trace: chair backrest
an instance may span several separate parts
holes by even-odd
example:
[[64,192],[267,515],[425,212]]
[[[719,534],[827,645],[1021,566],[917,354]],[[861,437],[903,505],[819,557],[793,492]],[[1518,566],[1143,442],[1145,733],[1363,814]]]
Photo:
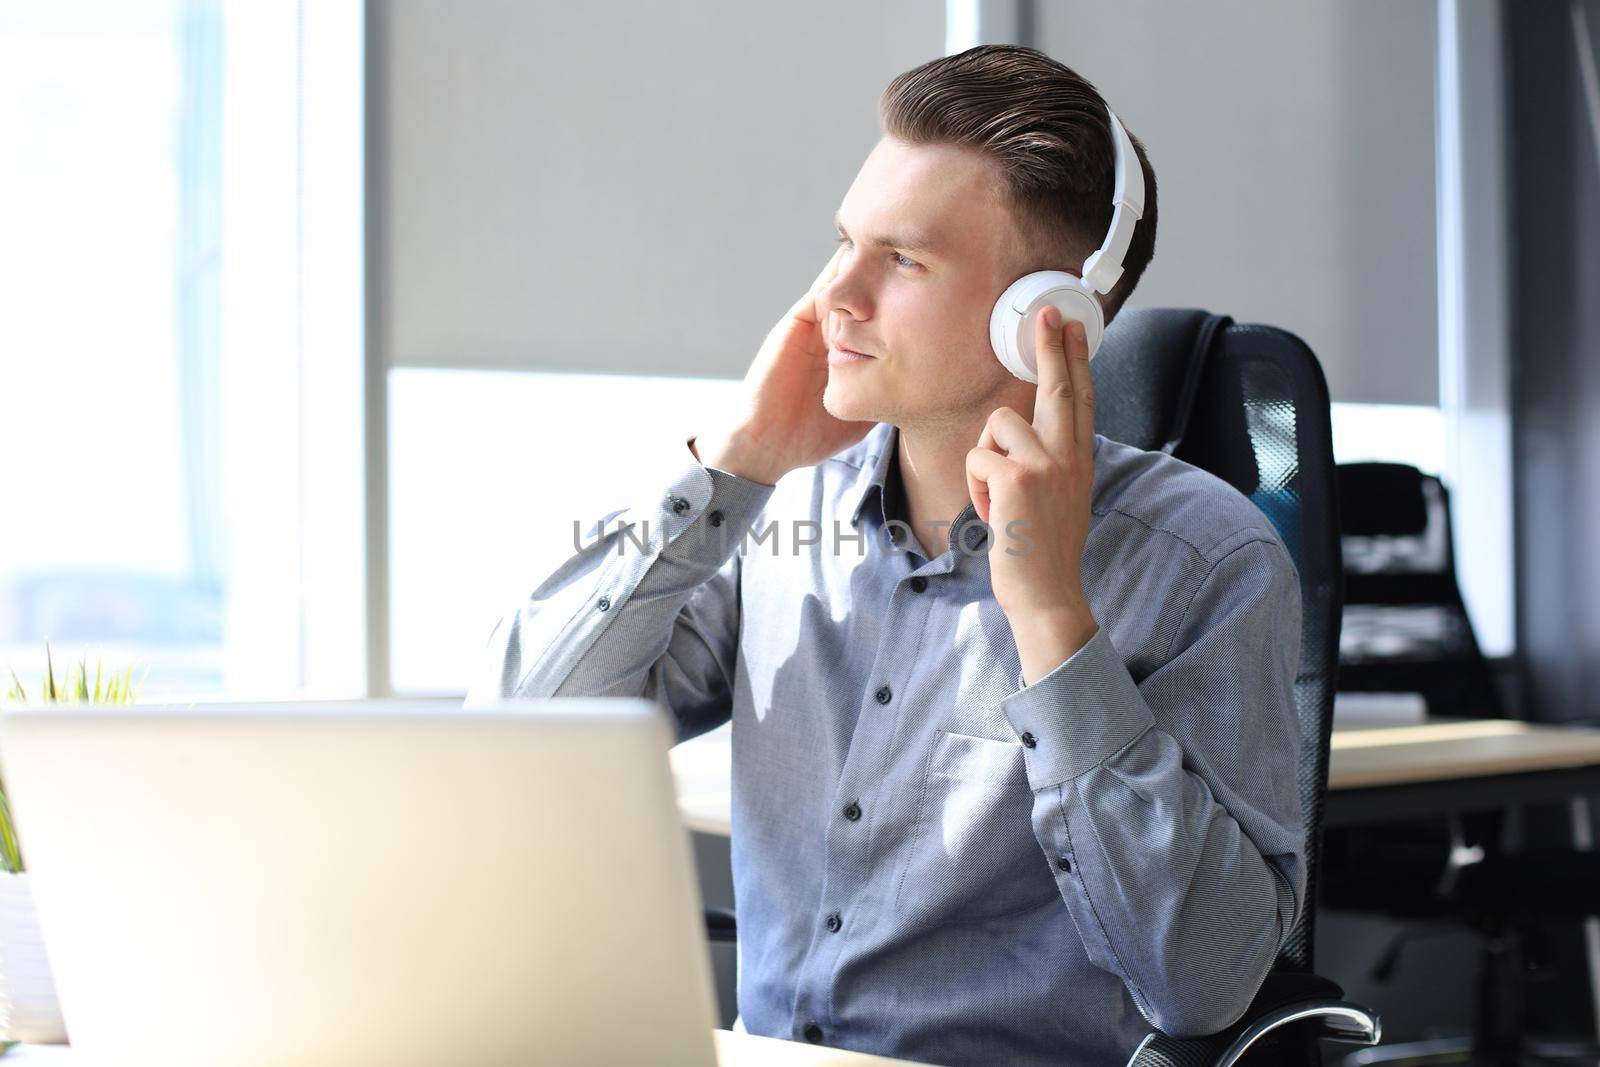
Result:
[[1297,566],[1302,594],[1302,641],[1295,696],[1302,737],[1296,772],[1303,806],[1307,872],[1306,902],[1301,917],[1278,954],[1279,970],[1311,971],[1314,918],[1342,610],[1338,487],[1332,449],[1329,397],[1321,367],[1308,347],[1294,335],[1269,326],[1234,324],[1231,319],[1194,309],[1125,309],[1109,327],[1091,369],[1097,391],[1096,431],[1134,447],[1164,450],[1220,477],[1252,500],[1274,524]]
[[1340,690],[1414,692],[1424,695],[1430,715],[1504,716],[1505,707],[1473,630],[1456,577],[1449,492],[1439,479],[1406,464],[1369,462],[1341,465],[1338,470],[1342,508],[1342,541],[1345,578],[1345,605],[1340,647]]

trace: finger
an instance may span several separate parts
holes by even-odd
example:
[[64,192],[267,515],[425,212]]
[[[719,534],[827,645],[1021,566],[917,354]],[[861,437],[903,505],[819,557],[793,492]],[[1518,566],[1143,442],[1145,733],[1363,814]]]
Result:
[[987,422],[986,422],[980,434],[980,438],[976,447],[980,449],[997,452],[1001,451],[1000,447],[996,441]]
[[[1035,349],[1039,380],[1036,393],[1033,426],[1045,448],[1056,455],[1061,454],[1073,444],[1075,436],[1074,421],[1073,388],[1067,361],[1064,336],[1059,309],[1047,305],[1036,318]],[[1055,316],[1057,325],[1050,325],[1050,316]]]
[[819,292],[825,285],[833,280],[837,275],[840,263],[846,251],[846,246],[839,243],[812,285],[812,292]]
[[981,448],[973,448],[966,455],[966,476],[969,494],[980,519],[988,524],[991,498],[990,483],[1009,474],[1013,466],[1010,460],[996,452]]
[[845,245],[839,245],[821,271],[814,280],[806,294],[799,299],[790,311],[791,316],[809,323],[819,323],[823,310],[818,305],[818,298],[822,291],[837,275],[840,262],[846,250]]
[[[987,483],[976,478],[972,472],[969,466],[967,475],[969,494],[979,518],[987,524],[990,502]],[[981,434],[976,450],[996,455],[1000,455],[1000,448],[986,422]]]
[[1033,426],[1020,413],[1009,407],[1002,406],[991,412],[980,437],[979,446],[998,450],[1015,460],[1036,464],[1048,462],[1049,455]]
[[1066,336],[1068,372],[1072,387],[1074,410],[1074,439],[1078,447],[1092,452],[1093,447],[1095,398],[1085,328],[1081,322],[1070,322],[1067,327]]

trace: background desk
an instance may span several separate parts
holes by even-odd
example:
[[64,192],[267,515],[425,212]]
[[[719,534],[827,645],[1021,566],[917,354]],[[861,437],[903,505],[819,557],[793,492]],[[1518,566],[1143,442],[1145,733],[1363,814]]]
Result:
[[[890,1059],[830,1048],[718,1030],[715,1034],[718,1067],[919,1067],[909,1061]],[[21,1045],[0,1059],[0,1063],[15,1063],[20,1067],[72,1067],[78,1062],[69,1047]]]
[[[1325,825],[1336,826],[1505,806],[1509,804],[1560,801],[1586,793],[1600,794],[1600,729],[1504,721],[1437,719],[1417,724],[1336,729],[1333,734]],[[731,732],[725,727],[674,747],[671,756],[683,818],[692,831],[725,837],[731,835],[730,786]]]
[[1342,826],[1536,803],[1557,803],[1588,794],[1600,794],[1600,729],[1495,720],[1435,719],[1421,724],[1334,730],[1325,826]]

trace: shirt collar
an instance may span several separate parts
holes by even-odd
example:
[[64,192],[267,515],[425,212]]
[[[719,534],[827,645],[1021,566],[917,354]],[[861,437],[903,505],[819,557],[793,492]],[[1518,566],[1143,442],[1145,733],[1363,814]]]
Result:
[[[892,476],[899,487],[898,448],[898,428],[890,424],[882,423],[869,432],[868,461],[864,467],[865,481],[851,517],[852,527],[858,527],[863,513],[872,514],[877,520],[877,529],[884,529],[889,521],[888,511],[893,494],[898,501],[897,512],[904,509],[903,487],[893,491],[890,484]],[[969,503],[946,532],[946,544],[938,547],[934,554],[935,561],[955,544],[957,537],[973,537],[978,533],[967,534],[968,527],[979,523],[975,508]],[[952,569],[958,561],[953,560],[937,565],[942,570]],[[969,551],[976,552],[980,546],[980,541],[968,540]],[[891,530],[890,535],[898,542],[899,531]],[[902,513],[893,517],[905,521]]]
[[[887,422],[879,422],[867,435],[867,466],[861,468],[867,471],[867,483],[861,489],[861,495],[856,501],[856,508],[850,515],[850,526],[861,526],[861,514],[874,498],[882,500],[888,490],[890,479],[890,467],[899,451],[899,427]],[[1104,439],[1097,433],[1094,437],[1094,456],[1099,459],[1099,447]],[[882,520],[886,517],[881,505],[877,516]]]
[[862,469],[868,472],[866,483],[862,489],[850,520],[853,527],[859,526],[861,515],[875,497],[879,502],[878,517],[881,523],[888,520],[883,507],[891,465],[896,461],[898,438],[898,428],[888,423],[881,423],[869,432],[868,465]]
[[[888,520],[885,504],[891,470],[897,470],[898,428],[888,423],[880,423],[870,431],[866,440],[867,465],[862,468],[867,476],[850,519],[853,528],[859,527],[861,516],[876,499],[880,529]],[[979,520],[970,502],[949,531],[950,537],[965,536],[965,527]],[[1094,437],[1094,454],[1097,459],[1105,439],[1097,432]],[[1100,487],[1098,478],[1095,486],[1097,494]]]

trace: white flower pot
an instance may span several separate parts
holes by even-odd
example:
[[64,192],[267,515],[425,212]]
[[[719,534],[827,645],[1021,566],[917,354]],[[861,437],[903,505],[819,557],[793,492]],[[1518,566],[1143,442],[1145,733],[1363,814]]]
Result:
[[9,1040],[42,1044],[65,1044],[68,1039],[35,910],[30,882],[26,873],[0,872],[0,1034]]

